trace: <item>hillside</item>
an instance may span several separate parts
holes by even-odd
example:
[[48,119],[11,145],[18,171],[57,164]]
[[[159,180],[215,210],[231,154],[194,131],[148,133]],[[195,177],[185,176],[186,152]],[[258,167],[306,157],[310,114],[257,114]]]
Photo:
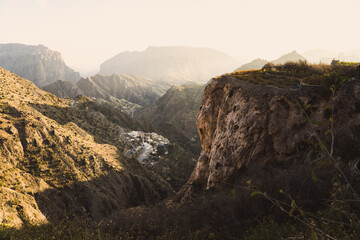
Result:
[[274,64],[283,64],[287,62],[297,62],[300,60],[306,60],[304,57],[295,51],[290,52],[290,53],[283,55],[277,59],[276,59],[272,61],[268,61],[263,59],[256,59],[249,63],[245,64],[234,70],[236,73],[236,71],[253,70],[261,69],[266,63],[270,62]]
[[119,74],[138,74],[152,79],[156,81],[163,81],[177,85],[192,81],[206,83],[210,78],[232,70],[237,65],[237,61],[231,57],[221,52],[212,49],[204,48],[198,48],[174,46],[175,47],[148,47],[145,51],[139,52],[123,52],[104,62],[100,67],[100,73],[108,75],[116,73]]
[[38,86],[43,86],[54,82],[58,80],[66,80],[74,83],[80,79],[80,74],[71,69],[64,62],[60,53],[51,50],[42,45],[35,46],[19,44],[0,44],[0,67],[8,70],[20,76],[33,82]]
[[71,100],[59,99],[53,95],[37,88],[34,84],[0,68],[0,147],[1,205],[2,213],[0,217],[0,223],[12,226],[20,226],[24,223],[38,224],[51,220],[73,216],[88,216],[94,220],[98,220],[119,209],[150,203],[159,200],[172,194],[172,189],[164,180],[148,171],[137,161],[136,157],[125,157],[125,152],[132,148],[128,143],[125,137],[130,128],[136,130],[148,130],[148,128],[118,112],[100,107],[85,97],[78,97],[75,101]]

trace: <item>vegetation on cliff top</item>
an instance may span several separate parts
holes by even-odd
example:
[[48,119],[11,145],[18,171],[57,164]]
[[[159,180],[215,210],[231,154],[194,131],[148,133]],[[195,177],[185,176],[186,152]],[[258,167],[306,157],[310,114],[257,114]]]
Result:
[[287,62],[283,64],[279,64],[267,63],[261,70],[239,71],[228,74],[229,75],[244,81],[259,85],[267,85],[279,87],[294,87],[302,85],[319,86],[330,86],[336,82],[347,80],[347,79],[360,76],[360,72],[359,63],[353,63],[339,62],[336,64],[331,65],[325,64],[310,64],[305,61],[301,61],[297,62]]

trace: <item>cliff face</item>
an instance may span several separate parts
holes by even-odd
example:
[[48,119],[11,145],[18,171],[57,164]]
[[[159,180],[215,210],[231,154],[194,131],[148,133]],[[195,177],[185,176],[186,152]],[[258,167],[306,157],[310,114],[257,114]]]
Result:
[[81,97],[74,100],[58,99],[53,95],[37,88],[34,84],[0,68],[0,202],[2,211],[0,222],[11,226],[19,226],[25,223],[38,224],[54,218],[61,218],[74,215],[89,216],[96,221],[120,209],[150,203],[168,196],[172,193],[171,187],[158,177],[144,168],[135,158],[125,158],[124,153],[129,147],[127,141],[122,137],[125,133],[121,127],[134,129],[137,125],[136,121],[119,112],[103,109],[85,97]]
[[[205,89],[201,109],[197,117],[197,125],[202,145],[202,152],[195,169],[187,185],[183,190],[191,191],[196,187],[201,189],[210,188],[226,182],[242,170],[253,169],[258,173],[267,166],[279,165],[277,174],[291,178],[283,169],[289,166],[308,163],[323,153],[319,148],[319,138],[325,147],[331,149],[331,135],[325,132],[331,128],[330,117],[334,119],[333,131],[335,140],[333,152],[346,164],[354,162],[360,153],[360,84],[359,80],[350,80],[341,84],[333,99],[329,87],[313,86],[307,86],[300,89],[296,85],[292,87],[284,87],[264,85],[256,85],[248,82],[250,76],[238,77],[231,75],[213,79]],[[262,180],[270,182],[274,179]]]
[[237,61],[231,57],[221,52],[212,49],[204,48],[196,48],[188,47],[175,46],[171,47],[150,47],[144,51],[140,52],[123,52],[104,62],[100,67],[100,73],[109,75],[112,74],[139,74],[157,81],[164,81],[173,84],[179,85],[191,81],[201,82],[205,83],[212,77],[232,70],[237,65]]
[[20,76],[33,82],[38,86],[43,86],[59,80],[67,80],[73,82],[80,80],[80,74],[68,67],[64,62],[59,52],[52,51],[42,45],[34,46],[19,44],[0,44],[0,67],[4,68]]

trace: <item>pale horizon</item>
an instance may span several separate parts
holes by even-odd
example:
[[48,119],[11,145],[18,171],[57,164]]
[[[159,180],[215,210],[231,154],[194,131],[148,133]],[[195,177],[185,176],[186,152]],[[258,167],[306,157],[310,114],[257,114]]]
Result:
[[360,21],[360,2],[354,0],[334,1],[336,0],[301,1],[275,0],[270,2],[263,0],[195,0],[169,1],[155,0],[151,1],[139,0],[105,0],[101,1],[93,0],[60,1],[52,0],[0,0],[0,20],[3,24],[0,43],[19,43],[33,45],[44,45],[52,50],[60,52],[66,64],[80,72],[96,71],[102,62],[124,51],[143,51],[149,46],[184,46],[213,48],[243,61],[261,58],[272,60],[294,50],[300,53],[313,49],[325,49],[337,52],[345,52],[359,49],[360,35],[354,25]]

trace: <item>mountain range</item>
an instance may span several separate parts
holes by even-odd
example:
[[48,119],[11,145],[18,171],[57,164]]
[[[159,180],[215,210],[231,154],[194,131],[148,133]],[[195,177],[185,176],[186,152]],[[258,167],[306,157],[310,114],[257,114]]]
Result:
[[237,61],[228,55],[212,49],[206,48],[199,48],[175,46],[173,47],[149,47],[144,51],[124,52],[117,55],[101,64],[99,73],[109,75],[114,74],[138,74],[156,81],[162,81],[177,85],[186,83],[187,82],[200,82],[205,83],[212,77],[230,71],[237,65]]
[[170,86],[166,83],[162,82],[155,82],[147,78],[142,77],[138,75],[130,75],[126,74],[106,76],[101,74],[98,74],[94,76],[86,78],[81,78],[76,84],[66,81],[59,81],[43,87],[43,89],[52,93],[59,97],[67,97],[71,98],[81,94],[85,95],[89,97],[102,99],[114,102],[115,98],[119,100],[123,99],[130,102],[143,106],[151,104],[167,91]]

